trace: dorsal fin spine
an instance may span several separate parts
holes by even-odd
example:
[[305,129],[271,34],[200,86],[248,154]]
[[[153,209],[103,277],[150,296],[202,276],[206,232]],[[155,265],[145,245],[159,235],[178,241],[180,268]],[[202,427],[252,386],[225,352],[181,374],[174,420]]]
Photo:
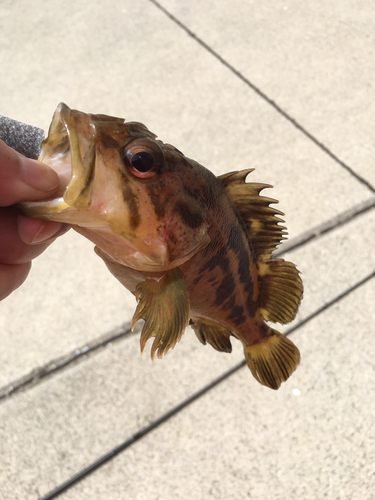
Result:
[[273,187],[271,185],[259,183],[246,183],[246,176],[255,169],[246,170],[228,173],[217,178],[221,181],[228,196],[234,204],[241,218],[247,229],[257,259],[269,259],[275,249],[285,237],[286,233],[286,228],[280,224],[285,221],[279,217],[285,215],[280,211],[268,205],[279,202],[272,198],[261,196],[260,192],[264,189]]

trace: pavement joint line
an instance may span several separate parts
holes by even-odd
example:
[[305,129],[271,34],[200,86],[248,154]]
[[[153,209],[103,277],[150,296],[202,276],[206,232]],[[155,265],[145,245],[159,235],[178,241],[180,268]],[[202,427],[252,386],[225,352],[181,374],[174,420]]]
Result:
[[286,331],[284,335],[287,336],[291,334],[298,329],[325,311],[339,302],[357,289],[366,284],[370,280],[375,278],[375,268],[373,271],[357,282],[329,301],[324,304],[309,315],[305,318],[301,320],[295,325],[291,327]]
[[139,333],[137,328],[132,333],[130,323],[120,326],[106,334],[101,336],[86,344],[82,348],[76,349],[74,351],[54,359],[43,366],[34,369],[30,372],[13,382],[7,384],[0,389],[0,403],[12,396],[28,388],[33,387],[44,379],[65,368],[69,365],[77,361],[84,356],[86,356],[117,341]]
[[[243,360],[203,387],[181,402],[145,427],[144,427],[127,439],[122,443],[105,454],[80,471],[69,479],[61,484],[39,499],[40,500],[51,500],[58,497],[61,494],[66,491],[112,459],[117,455],[166,422],[171,418],[207,393],[212,389],[228,379],[235,373],[246,366],[246,361]],[[289,329],[285,334],[287,336],[315,318],[353,292],[375,277],[375,269],[374,271],[319,308],[295,326]]]
[[203,387],[155,420],[150,424],[134,434],[129,438],[78,473],[65,482],[58,486],[39,500],[51,500],[55,498],[78,482],[113,458],[121,452],[161,425],[216,386],[236,372],[245,365],[245,361],[239,363]]
[[193,39],[213,56],[228,69],[241,80],[264,100],[296,128],[343,168],[353,177],[359,182],[365,186],[375,195],[375,187],[366,179],[360,175],[351,167],[342,160],[302,125],[258,87],[248,79],[238,70],[227,61],[217,52],[192,31],[182,22],[155,0],[148,0],[153,4],[183,30]]
[[[43,366],[35,369],[16,380],[7,384],[0,389],[0,403],[19,393],[20,392],[35,386],[43,380],[62,370],[68,366],[77,362],[84,356],[86,357],[111,343],[116,342],[129,336],[138,334],[139,328],[136,327],[134,332],[131,331],[130,323],[127,323],[96,339],[82,347],[67,354],[54,359]],[[290,242],[284,242],[281,250],[275,252],[274,256],[279,257],[284,254],[291,252],[330,232],[360,216],[370,210],[375,208],[375,199],[370,199],[345,211],[319,226],[313,228]]]
[[340,213],[336,216],[309,230],[297,237],[283,243],[282,248],[274,253],[275,257],[285,254],[305,245],[313,240],[317,239],[338,228],[350,222],[356,218],[375,208],[375,198],[371,198]]

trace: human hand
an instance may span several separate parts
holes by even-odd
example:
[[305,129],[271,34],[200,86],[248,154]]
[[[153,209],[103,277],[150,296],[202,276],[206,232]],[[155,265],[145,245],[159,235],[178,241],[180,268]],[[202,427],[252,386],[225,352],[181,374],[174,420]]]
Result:
[[53,196],[59,190],[59,176],[49,167],[39,162],[26,158],[7,146],[4,142],[0,140],[0,301],[6,297],[24,282],[31,268],[31,260],[39,255],[59,236],[67,231],[70,226],[62,223],[32,219],[18,214],[16,209],[12,205],[26,201],[36,201],[46,199]]

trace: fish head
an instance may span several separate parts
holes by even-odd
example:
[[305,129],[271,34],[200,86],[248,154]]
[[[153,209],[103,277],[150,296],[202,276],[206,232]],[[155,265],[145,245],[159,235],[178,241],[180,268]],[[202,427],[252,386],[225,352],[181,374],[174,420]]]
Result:
[[94,243],[114,261],[140,271],[164,271],[178,266],[185,262],[210,241],[207,231],[208,226],[201,204],[188,193],[185,184],[191,182],[192,167],[178,150],[157,140],[156,135],[149,131],[143,124],[105,115],[88,114],[71,109],[62,102],[55,111],[47,138],[43,141],[39,160],[54,169],[59,175],[61,187],[56,197],[42,202],[27,202],[19,206],[21,213],[30,217],[67,223]]

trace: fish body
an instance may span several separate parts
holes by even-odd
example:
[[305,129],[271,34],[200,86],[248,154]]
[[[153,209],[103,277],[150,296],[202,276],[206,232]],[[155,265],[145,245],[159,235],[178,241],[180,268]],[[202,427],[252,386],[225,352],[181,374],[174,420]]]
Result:
[[297,367],[300,357],[297,347],[288,339],[267,325],[266,321],[287,323],[295,317],[302,295],[302,283],[294,264],[272,257],[272,252],[285,235],[280,212],[269,206],[277,201],[261,196],[260,191],[269,185],[244,182],[251,170],[234,172],[218,177],[168,144],[164,144],[142,124],[104,115],[85,114],[60,104],[55,112],[47,138],[43,143],[40,159],[58,172],[61,180],[61,190],[57,199],[24,204],[19,210],[32,217],[69,223],[77,231],[95,243],[95,250],[115,277],[136,296],[138,304],[133,320],[133,327],[140,318],[145,320],[141,336],[141,351],[149,339],[155,336],[150,354],[161,357],[179,341],[189,322],[201,342],[210,344],[219,351],[231,352],[231,335],[242,342],[247,363],[255,378],[264,385],[277,389]]

